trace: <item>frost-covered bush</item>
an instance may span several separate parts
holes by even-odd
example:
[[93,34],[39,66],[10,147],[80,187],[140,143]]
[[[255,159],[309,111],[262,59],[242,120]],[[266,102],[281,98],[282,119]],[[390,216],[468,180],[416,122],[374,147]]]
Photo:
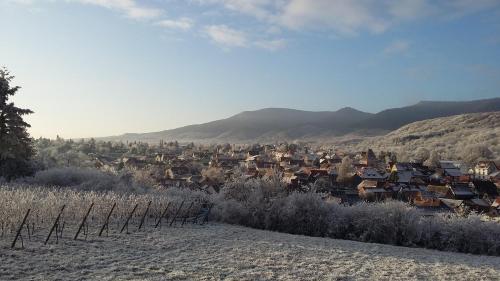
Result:
[[94,169],[80,168],[71,168],[55,168],[39,171],[32,177],[21,179],[19,182],[25,183],[38,186],[59,187],[69,187],[85,191],[110,191],[131,192],[140,193],[144,192],[149,187],[137,183],[130,175],[126,174],[117,175],[110,173],[102,172]]
[[215,203],[213,218],[219,221],[263,229],[288,233],[341,239],[415,247],[419,247],[477,254],[500,255],[500,224],[496,222],[487,222],[481,221],[479,216],[473,215],[464,218],[453,214],[446,214],[430,216],[424,216],[423,212],[407,204],[397,201],[390,201],[382,203],[362,203],[351,206],[346,206],[323,200],[319,194],[311,193],[292,193],[286,196],[271,198],[266,198],[259,188],[255,188],[244,200],[228,199],[222,194],[212,198]]
[[420,241],[420,218],[422,218],[421,212],[403,203],[395,201],[374,204],[362,203],[357,205],[346,207],[344,214],[348,223],[351,227],[346,238],[367,242],[371,242],[409,246],[414,246]]
[[314,236],[326,236],[328,232],[328,226],[332,221],[333,212],[330,204],[321,199],[319,195],[314,193],[293,193],[288,196],[274,201],[271,207],[267,220],[268,229],[286,232],[294,234],[300,234]]
[[249,210],[241,204],[242,203],[232,199],[226,200],[215,200],[216,204],[214,206],[212,210],[212,218],[216,220],[232,224],[244,225],[249,226],[248,222],[250,214]]

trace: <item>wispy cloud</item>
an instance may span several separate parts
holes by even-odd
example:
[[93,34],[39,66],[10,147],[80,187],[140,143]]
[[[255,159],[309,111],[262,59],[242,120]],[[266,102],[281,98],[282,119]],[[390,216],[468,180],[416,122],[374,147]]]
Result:
[[432,16],[436,18],[455,18],[489,9],[500,7],[500,0],[465,0],[443,1],[421,0],[349,0],[256,0],[252,1],[246,0],[193,0],[203,5],[219,5],[225,8],[254,18],[270,25],[277,25],[294,30],[314,29],[323,30],[330,30],[342,35],[351,35],[366,31],[373,33],[382,33],[396,25],[403,22],[413,21]]
[[384,49],[384,53],[387,54],[397,54],[406,52],[410,48],[410,44],[408,41],[404,40],[396,40],[391,43]]
[[157,18],[163,14],[163,10],[158,8],[149,7],[139,3],[138,1],[132,0],[66,0],[69,2],[75,2],[99,6],[110,9],[118,11],[122,13],[128,17],[135,19],[152,19]]
[[205,27],[204,30],[205,34],[214,42],[219,45],[226,48],[237,47],[246,47],[248,43],[247,37],[245,33],[231,28],[225,25],[211,25]]
[[284,39],[276,39],[272,40],[260,40],[255,42],[254,45],[259,48],[265,49],[271,51],[276,51],[285,48],[287,44],[287,41]]
[[[194,29],[194,20],[201,26],[202,33],[219,45],[226,47],[255,47],[270,50],[277,50],[286,46],[286,41],[280,38],[282,33],[326,31],[329,37],[334,36],[338,38],[361,35],[365,33],[378,34],[383,33],[401,24],[427,19],[438,20],[452,20],[483,11],[500,8],[500,0],[445,0],[441,1],[427,0],[270,0],[174,0],[165,1],[119,0],[43,0],[48,1],[61,1],[98,6],[109,9],[136,20],[144,20],[169,29],[186,31]],[[197,5],[196,9],[202,9],[200,15],[205,15],[204,12],[217,11],[217,16],[210,17],[210,22],[206,21],[207,17],[203,16],[193,19],[191,17],[171,18],[164,16],[175,5]],[[399,41],[386,48],[385,53],[394,53],[407,51],[409,43]],[[228,27],[235,22],[235,16],[244,17],[243,23],[245,32]],[[36,3],[36,0],[4,0],[9,2],[24,3]]]
[[189,18],[184,17],[174,20],[162,20],[156,23],[160,26],[168,29],[181,30],[186,31],[192,28],[194,24],[193,20]]

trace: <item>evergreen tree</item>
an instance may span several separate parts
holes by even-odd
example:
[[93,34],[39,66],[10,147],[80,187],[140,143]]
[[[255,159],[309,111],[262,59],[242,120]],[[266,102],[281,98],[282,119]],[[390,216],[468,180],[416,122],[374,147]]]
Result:
[[30,175],[33,171],[31,160],[34,153],[33,142],[26,129],[31,126],[23,120],[23,116],[29,114],[33,113],[33,111],[16,107],[14,103],[9,101],[10,97],[16,94],[20,87],[11,87],[10,83],[14,77],[4,68],[0,68],[0,73],[0,177],[4,177],[8,180],[18,176]]

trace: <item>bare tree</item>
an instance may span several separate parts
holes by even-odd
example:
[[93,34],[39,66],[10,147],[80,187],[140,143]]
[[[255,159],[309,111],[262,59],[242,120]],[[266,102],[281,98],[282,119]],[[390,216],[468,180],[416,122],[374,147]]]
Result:
[[485,145],[470,145],[466,147],[461,155],[463,160],[469,164],[472,164],[480,160],[484,160],[491,159],[491,158],[493,154],[491,150]]
[[428,159],[424,162],[424,166],[425,165],[429,167],[436,167],[439,165],[440,157],[437,151],[433,150],[430,154]]
[[338,170],[338,181],[341,182],[345,182],[349,179],[351,178],[353,169],[352,166],[353,164],[351,159],[347,156],[346,156],[343,158]]
[[423,163],[424,162],[429,159],[430,155],[430,154],[429,150],[423,147],[420,147],[416,150],[415,155],[416,160],[417,160]]

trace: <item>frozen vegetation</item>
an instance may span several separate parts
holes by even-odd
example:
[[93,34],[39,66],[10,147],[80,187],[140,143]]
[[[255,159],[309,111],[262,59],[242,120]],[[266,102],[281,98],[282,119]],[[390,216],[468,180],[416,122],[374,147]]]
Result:
[[384,136],[378,137],[368,138],[353,146],[348,146],[345,148],[355,151],[371,148],[377,151],[392,151],[398,153],[398,160],[409,160],[409,158],[415,157],[419,148],[424,148],[430,151],[436,151],[442,159],[462,160],[469,162],[479,159],[500,159],[500,112],[488,112],[486,113],[464,114],[421,121],[409,124]]
[[500,255],[500,224],[491,221],[487,222],[472,214],[467,217],[449,214],[443,215],[426,216],[419,210],[400,202],[392,202],[369,204],[365,203],[352,206],[345,206],[323,200],[320,193],[284,193],[282,188],[272,181],[255,180],[238,182],[227,186],[218,194],[210,195],[206,193],[173,188],[142,194],[128,194],[112,192],[84,192],[71,189],[55,189],[44,187],[35,188],[23,185],[12,187],[4,186],[0,188],[0,216],[1,236],[7,239],[13,236],[27,209],[33,210],[27,221],[28,233],[46,233],[57,216],[62,206],[67,205],[60,223],[70,228],[76,227],[92,202],[94,205],[89,220],[90,225],[102,225],[112,205],[116,203],[116,207],[109,224],[118,229],[127,217],[134,205],[138,204],[138,208],[132,220],[137,223],[148,209],[148,218],[153,221],[158,218],[168,203],[172,204],[167,215],[171,217],[183,200],[187,204],[194,202],[192,208],[185,209],[178,215],[194,217],[200,212],[204,203],[214,204],[210,218],[222,222],[294,234],[388,244],[411,247],[419,247],[450,251],[489,255]]
[[[87,241],[75,241],[68,237],[63,238],[57,245],[53,242],[46,246],[39,242],[30,241],[26,250],[12,250],[1,239],[0,258],[0,275],[2,280],[498,280],[500,273],[500,258],[453,253],[340,240],[293,235],[215,223],[202,226],[192,225],[152,230],[151,226],[140,232],[133,231],[130,235],[113,233],[106,237],[97,238],[95,234],[90,235]],[[91,232],[98,231],[94,227]]]

